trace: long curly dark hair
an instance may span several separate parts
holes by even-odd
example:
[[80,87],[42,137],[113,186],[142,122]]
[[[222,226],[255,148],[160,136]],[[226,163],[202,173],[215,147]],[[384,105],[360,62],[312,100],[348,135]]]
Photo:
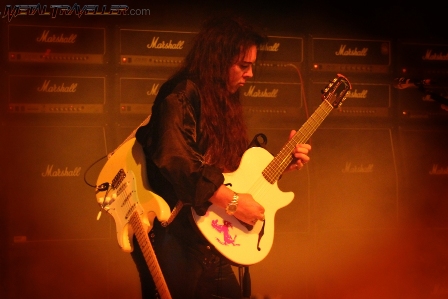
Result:
[[191,49],[187,55],[181,68],[174,77],[181,76],[189,78],[198,86],[201,96],[201,118],[200,122],[201,132],[200,147],[205,154],[205,159],[208,164],[217,166],[223,170],[232,171],[236,170],[240,162],[241,156],[247,148],[248,144],[247,130],[243,116],[243,111],[238,92],[231,94],[227,88],[230,67],[239,60],[240,56],[245,54],[250,47],[260,45],[266,41],[266,37],[240,17],[231,17],[226,15],[209,19],[204,23],[201,30],[195,38]]

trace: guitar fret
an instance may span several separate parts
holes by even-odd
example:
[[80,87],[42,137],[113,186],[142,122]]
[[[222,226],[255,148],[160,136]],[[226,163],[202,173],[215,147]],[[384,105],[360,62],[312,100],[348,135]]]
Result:
[[320,110],[319,109],[317,110],[316,111],[312,116],[313,118],[317,116],[320,118],[320,121],[323,121],[324,119],[325,118],[320,115]]
[[[344,90],[337,99],[337,101],[341,101],[345,99],[345,95],[351,87],[349,83],[344,81],[342,75],[332,82],[326,90],[328,94],[326,100],[325,98],[316,110],[308,119],[284,147],[280,151],[263,171],[262,174],[265,179],[272,184],[279,179],[281,175],[291,162],[292,162],[293,158],[291,154],[296,144],[305,143],[317,129],[324,120],[335,107],[328,101],[328,98],[332,98],[337,88],[343,83],[345,84]],[[330,87],[332,91],[329,91]]]
[[145,230],[142,223],[137,211],[134,211],[131,216],[129,222],[132,226],[143,254],[148,267],[152,276],[157,289],[162,299],[172,299],[161,271],[160,267],[156,258],[155,253],[150,242],[148,235]]

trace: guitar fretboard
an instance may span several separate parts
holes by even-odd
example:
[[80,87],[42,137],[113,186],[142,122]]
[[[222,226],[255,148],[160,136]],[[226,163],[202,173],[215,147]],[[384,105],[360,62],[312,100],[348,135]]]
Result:
[[275,157],[269,165],[264,169],[262,173],[266,180],[272,184],[277,181],[288,166],[292,162],[293,158],[291,154],[295,146],[299,144],[307,142],[311,136],[317,129],[323,121],[330,113],[333,109],[333,106],[327,101],[323,101],[317,109],[308,119],[290,140],[286,144]]
[[316,110],[289,141],[285,145],[269,164],[262,172],[263,177],[270,183],[272,184],[277,181],[288,166],[293,161],[292,152],[295,146],[298,144],[306,143],[319,126],[335,107],[339,107],[344,100],[347,93],[351,88],[350,82],[342,75],[338,73],[338,77],[333,80],[325,89],[322,96],[323,101]]
[[146,262],[151,274],[161,299],[171,299],[171,295],[169,291],[165,280],[158,262],[153,248],[148,235],[143,225],[139,215],[137,211],[134,211],[131,216],[129,222],[131,224],[140,247],[144,256]]

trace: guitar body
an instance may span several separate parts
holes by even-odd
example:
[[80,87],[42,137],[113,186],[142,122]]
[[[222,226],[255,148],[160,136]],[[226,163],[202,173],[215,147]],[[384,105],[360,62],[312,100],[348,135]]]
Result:
[[117,238],[118,242],[123,251],[128,252],[133,251],[132,239],[135,234],[140,247],[161,299],[171,299],[171,295],[158,262],[150,240],[149,241],[148,233],[152,226],[155,216],[161,221],[167,221],[171,214],[170,206],[159,196],[151,191],[147,178],[145,155],[140,145],[134,137],[121,145],[110,157],[101,171],[97,180],[97,201],[102,209],[110,214],[115,219]]
[[234,217],[227,214],[224,209],[214,205],[210,206],[207,212],[204,216],[199,216],[193,211],[193,216],[199,229],[211,244],[222,254],[228,259],[233,262],[240,265],[249,265],[257,263],[266,257],[272,247],[274,236],[274,220],[277,210],[291,203],[294,197],[294,192],[282,192],[278,187],[277,182],[270,184],[262,175],[263,169],[272,161],[273,157],[269,152],[262,148],[255,147],[247,150],[243,156],[239,168],[234,172],[224,174],[225,180],[224,184],[237,193],[248,193],[252,195],[256,201],[262,205],[265,209],[264,235],[260,236],[263,226],[263,222],[259,221],[251,229]]
[[322,103],[295,134],[290,139],[275,157],[262,148],[251,148],[244,153],[239,167],[234,173],[225,173],[225,183],[229,188],[238,193],[247,193],[252,195],[255,200],[265,208],[265,222],[257,221],[253,227],[249,227],[233,216],[229,216],[224,209],[212,204],[204,216],[198,216],[192,208],[193,217],[199,229],[207,240],[224,256],[231,261],[240,265],[250,265],[259,262],[266,257],[272,247],[274,236],[274,218],[277,211],[291,202],[294,197],[293,192],[283,192],[278,188],[277,181],[293,160],[292,153],[297,144],[306,143],[322,122],[334,108],[338,108],[346,98],[347,93],[351,90],[351,84],[345,76],[338,74],[327,86],[322,92]]
[[118,242],[123,251],[130,253],[133,249],[132,245],[133,229],[129,222],[129,215],[135,210],[137,211],[147,232],[151,229],[152,223],[155,216],[161,221],[165,221],[169,218],[171,211],[168,205],[163,198],[152,192],[149,186],[147,178],[145,157],[142,149],[134,137],[122,145],[109,159],[101,171],[97,180],[97,186],[110,181],[120,175],[125,175],[123,182],[120,186],[114,186],[105,198],[103,193],[97,193],[97,198],[98,202],[108,200],[106,211],[111,214],[115,221],[117,237]]

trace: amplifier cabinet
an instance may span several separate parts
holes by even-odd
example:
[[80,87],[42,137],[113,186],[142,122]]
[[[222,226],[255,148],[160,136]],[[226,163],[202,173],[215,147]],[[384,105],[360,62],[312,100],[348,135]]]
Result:
[[312,189],[312,197],[315,201],[316,228],[323,231],[330,230],[349,230],[388,229],[395,228],[397,224],[398,182],[397,167],[394,150],[392,129],[388,128],[362,127],[345,127],[325,126],[315,132],[310,142],[313,147],[312,154],[312,161],[309,165],[313,172]]
[[118,78],[119,92],[119,108],[121,114],[141,114],[150,115],[152,106],[161,86],[166,80],[166,78],[155,78],[141,77],[129,75],[125,75]]
[[310,57],[310,70],[316,72],[358,73],[369,74],[380,73],[382,74],[391,72],[392,55],[391,54],[391,42],[388,40],[374,40],[352,39],[326,38],[318,37],[311,37],[310,46],[311,44]]
[[256,64],[262,66],[269,66],[274,67],[278,66],[282,67],[288,64],[293,64],[297,66],[302,64],[303,62],[304,51],[303,50],[304,41],[303,37],[295,37],[273,36],[268,36],[268,40],[267,43],[261,45],[258,49],[257,60]]
[[429,43],[400,40],[398,43],[398,57],[397,62],[400,75],[405,76],[409,76],[416,80],[431,79],[435,79],[440,77],[445,78],[445,82],[448,82],[448,44],[446,41],[443,43]]
[[[355,117],[370,118],[387,118],[392,116],[391,84],[387,84],[382,82],[376,82],[372,80],[359,80],[353,81],[349,78],[352,85],[352,89],[341,106],[330,113],[328,117],[331,118],[351,118]],[[325,88],[328,82],[315,78],[310,80],[308,100],[310,109],[314,111],[322,102],[321,96],[321,90]]]
[[442,108],[443,103],[448,106],[448,80],[445,86],[429,86],[425,88],[425,91],[415,88],[402,89],[397,91],[398,97],[399,117],[404,120],[417,120],[440,121],[448,121],[448,110]]
[[13,74],[8,74],[8,113],[26,113],[75,114],[95,114],[104,112],[106,100],[106,76],[89,76],[67,75],[62,76],[41,74],[37,75]]
[[419,126],[400,126],[399,131],[401,158],[403,166],[403,187],[400,193],[403,218],[407,227],[412,228],[437,229],[448,228],[448,157],[447,153],[448,147],[448,131],[446,127],[440,126]]
[[303,112],[302,87],[301,83],[267,82],[252,81],[246,83],[240,90],[240,95],[244,111],[249,127],[264,128],[285,128],[285,126],[289,128],[293,125],[293,128],[298,126],[304,117]]
[[64,240],[79,240],[109,238],[111,232],[110,219],[103,216],[98,222],[96,219],[99,209],[95,196],[96,180],[103,163],[94,163],[107,154],[106,135],[106,127],[97,125],[70,125],[62,124],[58,125],[36,121],[32,123],[19,122],[9,123],[5,126],[5,135],[2,141],[5,145],[2,164],[8,171],[3,172],[1,178],[6,181],[4,193],[6,197],[8,209],[7,219],[8,237],[8,244],[18,244],[30,242],[44,242]]
[[9,24],[7,40],[8,46],[8,62],[50,63],[81,64],[102,64],[106,63],[105,59],[106,43],[106,35],[105,28],[77,27],[22,25]]
[[192,40],[197,33],[192,32],[170,31],[135,29],[125,29],[123,28],[119,30],[119,46],[120,64],[123,66],[142,66],[165,67],[179,67],[182,61],[190,49]]

